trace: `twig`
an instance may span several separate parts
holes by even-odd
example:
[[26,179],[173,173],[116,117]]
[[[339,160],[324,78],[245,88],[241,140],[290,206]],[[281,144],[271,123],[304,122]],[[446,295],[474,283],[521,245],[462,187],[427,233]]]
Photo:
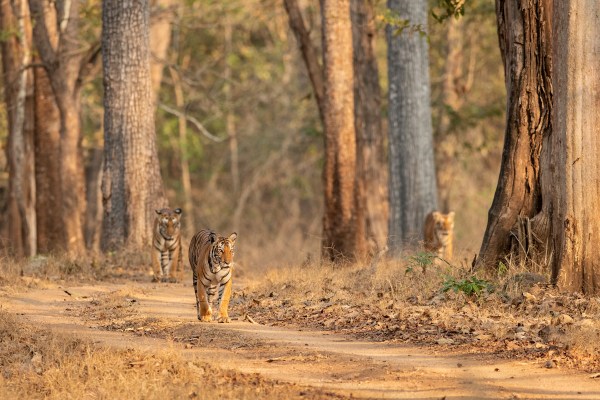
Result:
[[220,138],[212,134],[195,118],[179,111],[173,108],[162,103],[158,103],[159,107],[164,110],[178,117],[182,117],[193,124],[201,133],[209,139],[215,142],[219,143],[224,141],[228,139],[228,137]]

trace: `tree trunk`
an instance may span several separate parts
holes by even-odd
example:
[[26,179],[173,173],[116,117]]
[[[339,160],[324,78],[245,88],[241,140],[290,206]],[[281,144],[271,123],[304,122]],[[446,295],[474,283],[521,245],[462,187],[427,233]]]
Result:
[[[187,120],[185,114],[180,114],[178,117],[179,148],[178,148],[180,160],[181,174],[181,179],[184,197],[185,227],[186,234],[192,237],[196,229],[192,197],[192,189],[190,172],[188,159],[187,144]],[[173,84],[176,105],[178,110],[183,110],[185,106],[185,102],[181,79],[178,72],[173,68],[169,68],[170,73]]]
[[305,63],[312,85],[321,119],[324,124],[324,106],[325,86],[323,74],[323,70],[319,61],[318,51],[313,44],[308,31],[305,26],[304,22],[297,0],[284,0],[284,5],[288,14],[289,24],[299,44],[301,53]]
[[[499,181],[488,217],[488,221],[477,264],[495,269],[501,259],[511,252],[511,248],[518,249],[522,256],[521,261],[532,255],[531,247],[538,243],[545,245],[549,233],[545,222],[548,218],[547,211],[540,213],[548,204],[545,197],[542,205],[541,173],[544,168],[540,164],[543,142],[551,132],[552,97],[550,21],[551,9],[549,5],[550,0],[496,0],[496,7],[500,48],[504,64],[507,93],[507,122]],[[534,216],[532,231],[522,228]],[[511,236],[517,243],[511,243]]]
[[2,54],[6,107],[9,121],[8,154],[9,174],[8,215],[9,234],[12,250],[16,256],[31,256],[37,252],[37,240],[35,202],[34,147],[32,80],[31,73],[26,67],[30,62],[31,29],[29,22],[29,11],[25,1],[16,1],[2,0],[0,7],[2,31],[15,33],[2,42]]
[[83,69],[86,54],[81,49],[79,38],[79,11],[80,3],[76,1],[63,0],[50,3],[43,0],[29,0],[32,17],[34,23],[33,38],[38,52],[48,74],[60,116],[60,164],[59,168],[62,199],[54,208],[60,212],[62,219],[62,227],[67,250],[74,253],[82,253],[85,249],[83,230],[83,221],[85,214],[85,188],[83,166],[80,144],[81,135],[80,122],[80,91],[82,78],[80,74]]
[[356,142],[354,120],[353,63],[352,34],[350,11],[350,0],[341,1],[323,0],[321,4],[323,37],[325,89],[324,106],[325,150],[324,182],[325,200],[324,233],[322,248],[324,257],[332,261],[353,260],[362,258],[366,251],[364,218],[362,214],[365,210],[358,207],[356,183]]
[[61,203],[60,164],[60,117],[47,73],[42,67],[34,69],[35,83],[35,154],[37,219],[38,235],[38,250],[41,254],[57,250],[65,250],[65,242],[62,229],[62,217],[55,207]]
[[579,291],[596,296],[600,293],[600,231],[598,227],[600,203],[600,118],[597,111],[600,107],[600,77],[599,28],[600,3],[594,0],[555,0],[553,25],[554,39],[553,48],[554,52],[553,81],[555,106],[553,119],[552,150],[554,157],[554,194],[552,228],[555,254],[552,265],[553,278],[562,290]]
[[149,56],[149,9],[148,0],[104,0],[103,5],[103,29],[102,36],[104,83],[105,129],[105,148],[104,171],[102,186],[104,210],[102,249],[115,249],[126,244],[140,246],[147,244],[152,235],[152,225],[155,214],[154,209],[166,206],[159,166],[156,145]]
[[367,237],[373,250],[382,250],[387,244],[388,215],[387,170],[385,162],[384,139],[381,117],[381,91],[379,83],[379,73],[375,51],[376,28],[372,0],[351,0],[351,9],[353,36],[355,115],[355,122],[357,146],[357,179],[359,202],[358,207],[365,210]]
[[175,18],[175,8],[177,5],[177,0],[151,0],[150,38],[151,66],[152,96],[153,100],[153,104],[157,105],[157,100],[161,85],[164,68],[167,63],[167,58],[168,52],[171,42],[172,25]]
[[[405,244],[415,244],[422,239],[423,226],[426,214],[437,208],[437,194],[433,150],[428,57],[428,46],[426,38],[418,32],[411,32],[407,29],[397,35],[393,26],[388,26],[386,30],[388,43],[389,117],[389,156],[390,160],[389,199],[390,214],[389,221],[389,242],[390,253],[398,255]],[[423,30],[427,25],[427,0],[388,0],[388,7],[402,18],[408,20],[412,26],[420,26]]]

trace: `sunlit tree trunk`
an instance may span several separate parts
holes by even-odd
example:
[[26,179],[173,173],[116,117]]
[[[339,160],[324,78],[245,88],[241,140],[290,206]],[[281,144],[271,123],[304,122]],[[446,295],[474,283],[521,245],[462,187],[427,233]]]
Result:
[[37,240],[35,204],[34,143],[33,118],[32,73],[28,68],[31,60],[31,31],[27,2],[18,0],[2,0],[0,7],[0,23],[2,31],[14,33],[2,41],[2,61],[4,77],[5,98],[9,124],[8,147],[9,181],[8,223],[11,250],[18,256],[31,256],[37,252]]
[[364,225],[364,209],[358,208],[356,181],[356,140],[354,120],[353,63],[352,34],[350,11],[350,0],[342,1],[322,0],[322,15],[324,72],[325,82],[324,105],[325,151],[324,182],[325,202],[324,231],[322,247],[324,258],[334,261],[353,260],[364,256],[366,249]]
[[102,187],[104,210],[102,245],[103,249],[115,249],[127,244],[139,246],[148,244],[152,234],[152,225],[155,215],[155,209],[166,206],[158,160],[155,135],[149,53],[149,0],[104,0],[103,5],[103,21],[102,44],[103,53],[105,124],[105,154]]
[[554,105],[552,144],[554,170],[553,191],[555,198],[553,205],[552,229],[555,254],[552,265],[553,277],[562,290],[579,291],[592,295],[600,295],[600,235],[598,211],[600,207],[600,117],[597,112],[600,108],[600,20],[600,2],[593,0],[554,0],[553,39],[553,69]]
[[[423,226],[426,214],[437,208],[437,194],[433,150],[427,38],[419,33],[406,29],[399,34],[391,25],[386,30],[388,43],[389,117],[389,150],[390,166],[389,189],[389,246],[391,254],[398,254],[405,244],[415,244],[422,239]],[[426,0],[388,0],[388,7],[400,17],[409,21],[411,25],[426,29],[428,8]]]
[[[500,47],[504,64],[507,93],[507,105],[506,128],[500,175],[494,199],[489,212],[487,226],[478,259],[478,265],[496,269],[499,260],[511,253],[511,247],[519,254],[521,262],[534,254],[534,247],[542,248],[542,258],[549,261],[550,254],[548,245],[549,231],[549,196],[542,195],[544,182],[549,185],[552,178],[544,175],[544,157],[546,161],[546,175],[550,174],[550,159],[546,142],[552,130],[552,101],[551,60],[552,45],[550,28],[552,11],[551,0],[496,0],[496,8]],[[547,190],[554,190],[551,185]]]
[[150,33],[150,52],[152,92],[153,104],[156,104],[158,94],[160,90],[164,69],[168,59],[168,51],[171,44],[172,30],[172,25],[175,20],[177,0],[151,0]]
[[376,26],[372,0],[351,0],[351,7],[353,38],[355,113],[355,120],[357,147],[357,166],[358,206],[364,209],[367,237],[372,247],[379,250],[383,250],[387,243],[388,217],[387,166],[385,162],[384,135],[381,116],[381,91],[379,81],[379,73],[375,51]]

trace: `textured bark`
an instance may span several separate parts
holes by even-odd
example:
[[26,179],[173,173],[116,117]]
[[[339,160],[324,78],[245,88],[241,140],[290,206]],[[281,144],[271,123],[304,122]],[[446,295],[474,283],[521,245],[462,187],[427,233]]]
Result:
[[85,213],[85,189],[83,163],[80,145],[81,134],[80,119],[80,101],[81,77],[80,73],[87,62],[86,53],[81,51],[81,44],[79,40],[79,2],[64,0],[52,2],[41,0],[29,0],[32,18],[34,23],[33,38],[36,48],[48,74],[60,116],[60,188],[63,200],[53,208],[60,211],[67,250],[74,253],[84,252],[83,220]]
[[149,243],[152,233],[152,225],[156,209],[166,206],[159,166],[156,145],[149,55],[149,9],[148,0],[104,0],[103,5],[103,28],[102,37],[104,82],[105,132],[105,154],[102,187],[104,211],[102,242],[103,249],[114,249],[126,245],[140,246]]
[[552,221],[553,242],[555,251],[552,266],[554,280],[562,290],[579,291],[592,295],[600,295],[600,236],[598,211],[600,207],[600,118],[597,111],[600,107],[600,24],[600,3],[594,0],[555,0],[553,26],[554,39],[553,48],[554,53],[553,80],[555,103],[553,121],[552,150],[554,154],[554,191],[555,197]]
[[[437,194],[433,150],[428,57],[428,45],[425,37],[408,29],[396,35],[393,28],[389,25],[386,31],[388,43],[389,119],[389,150],[390,166],[389,189],[389,246],[391,253],[397,255],[405,244],[415,244],[422,239],[423,225],[427,214],[437,208]],[[388,7],[402,18],[408,20],[410,24],[427,28],[427,0],[388,0]]]
[[[541,174],[542,167],[540,163],[543,141],[551,132],[552,99],[550,22],[551,8],[548,0],[496,0],[496,7],[500,48],[504,64],[507,93],[507,114],[505,138],[499,179],[493,202],[488,215],[488,221],[478,260],[478,265],[493,268],[498,267],[498,261],[511,252],[511,232],[523,231],[518,225],[536,216],[534,223],[548,220],[546,214],[539,214],[542,209]],[[545,243],[548,233],[546,228],[543,233],[538,226],[536,232],[513,235],[518,242],[516,248],[527,249],[534,243],[526,238],[535,237],[538,242]]]
[[31,71],[25,68],[31,61],[30,53],[31,33],[28,8],[25,1],[15,0],[3,0],[0,5],[0,21],[1,29],[6,32],[15,32],[12,36],[2,41],[2,60],[5,90],[5,98],[9,124],[8,151],[9,179],[8,208],[8,219],[10,244],[13,254],[17,256],[31,256],[37,252],[37,243],[35,199],[34,150],[33,111],[33,96]]
[[361,259],[366,253],[363,210],[357,205],[356,172],[356,141],[354,119],[353,64],[352,33],[350,11],[350,0],[342,1],[323,0],[321,3],[324,57],[325,94],[324,101],[325,155],[324,177],[325,207],[323,244],[322,242],[323,257],[332,261]]
[[35,80],[35,163],[38,242],[38,252],[43,253],[65,250],[64,232],[61,228],[62,224],[62,217],[55,207],[59,207],[62,198],[60,180],[60,115],[47,73],[44,68],[36,68],[34,72]]
[[365,210],[366,235],[372,250],[381,250],[387,245],[388,215],[387,170],[385,162],[384,135],[381,117],[381,91],[379,81],[379,73],[375,51],[375,43],[376,29],[372,0],[351,0],[351,10],[353,37],[354,92],[355,98],[355,122],[357,146],[357,173],[358,207]]

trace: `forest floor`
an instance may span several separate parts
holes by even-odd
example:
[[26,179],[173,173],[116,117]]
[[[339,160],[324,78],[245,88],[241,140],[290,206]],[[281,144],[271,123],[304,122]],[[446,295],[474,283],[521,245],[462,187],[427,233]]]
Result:
[[[304,292],[303,298],[297,298],[290,288],[299,285],[282,277],[261,278],[262,283],[252,282],[247,274],[235,283],[230,314],[233,320],[230,324],[197,322],[192,286],[180,283],[159,284],[140,279],[133,281],[49,280],[21,277],[21,284],[0,286],[0,342],[0,399],[19,395],[29,398],[64,398],[65,391],[71,398],[250,398],[273,399],[304,398],[493,399],[599,399],[600,395],[597,353],[577,359],[569,355],[564,346],[544,336],[551,335],[550,326],[571,325],[583,321],[577,330],[591,324],[587,319],[554,311],[555,321],[541,328],[535,318],[524,324],[495,310],[483,316],[470,301],[460,307],[439,305],[440,296],[426,305],[419,299],[394,306],[387,293],[376,293],[372,302],[354,304],[341,293]],[[117,357],[102,368],[92,355],[107,349]],[[70,360],[50,354],[49,342],[68,343],[53,353],[74,353]],[[540,307],[547,296],[538,291],[536,296],[527,292],[520,305],[537,296]],[[107,389],[112,385],[134,386],[130,389]],[[516,329],[499,328],[500,319]],[[558,296],[548,294],[556,303]]]

